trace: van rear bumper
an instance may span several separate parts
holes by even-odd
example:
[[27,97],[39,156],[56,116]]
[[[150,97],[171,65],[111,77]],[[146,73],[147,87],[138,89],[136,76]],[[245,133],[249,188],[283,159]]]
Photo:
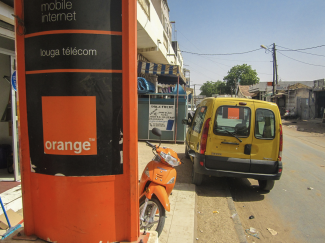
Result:
[[[282,172],[282,162],[278,162],[278,168],[277,170],[278,172],[281,168],[281,172],[279,172],[272,174],[268,174],[253,172],[255,173],[247,172],[232,171],[220,170],[206,168],[205,164],[206,162],[206,157],[207,156],[196,153],[196,155],[194,159],[194,172],[196,173],[213,176],[220,177],[233,177],[246,178],[250,178],[258,180],[279,180],[281,176]],[[200,165],[200,162],[203,162],[203,166]]]

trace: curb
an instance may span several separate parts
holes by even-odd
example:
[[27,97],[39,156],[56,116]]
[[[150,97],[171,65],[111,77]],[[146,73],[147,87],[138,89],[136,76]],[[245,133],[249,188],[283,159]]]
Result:
[[194,186],[195,188],[194,193],[195,191],[195,199],[194,214],[194,231],[193,238],[193,242],[196,242],[197,234],[197,211],[198,213],[197,206],[197,196],[198,198],[196,191],[197,188],[195,184]]
[[234,227],[238,236],[239,240],[240,243],[247,243],[247,241],[245,233],[241,222],[236,210],[231,193],[229,189],[228,178],[226,181],[225,179],[224,185],[226,196],[226,200],[227,198],[228,205],[231,215],[235,215],[236,216],[232,217],[234,223]]

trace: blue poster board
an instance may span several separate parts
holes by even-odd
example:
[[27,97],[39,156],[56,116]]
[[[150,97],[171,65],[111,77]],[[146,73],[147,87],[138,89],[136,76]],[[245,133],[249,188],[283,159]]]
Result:
[[16,71],[14,71],[12,75],[11,81],[13,89],[16,91],[17,91],[16,80]]

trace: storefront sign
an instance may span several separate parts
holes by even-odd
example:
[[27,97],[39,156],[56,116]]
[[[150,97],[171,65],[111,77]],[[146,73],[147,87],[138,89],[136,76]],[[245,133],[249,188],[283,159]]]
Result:
[[[52,35],[44,35],[28,38],[25,40],[26,56],[26,71],[55,69],[95,69],[118,70],[122,69],[122,35],[104,35],[82,34],[56,34],[54,39]],[[66,43],[68,39],[70,43]]]
[[151,104],[149,107],[149,130],[151,130],[154,128],[158,128],[163,131],[172,131],[174,130],[175,112],[175,106],[173,105],[157,105]]

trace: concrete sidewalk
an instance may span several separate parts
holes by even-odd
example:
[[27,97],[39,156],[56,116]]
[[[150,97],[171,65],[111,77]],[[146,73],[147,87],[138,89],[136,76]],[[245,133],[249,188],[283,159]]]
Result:
[[[166,213],[167,217],[163,231],[159,238],[159,243],[169,243],[192,242],[194,241],[195,227],[195,207],[196,203],[195,200],[196,196],[195,189],[195,185],[189,182],[191,170],[181,165],[176,167],[177,175],[176,183],[172,193],[169,198],[171,205],[171,211]],[[145,142],[138,142],[138,165],[139,177],[140,179],[144,168],[147,164],[154,157],[150,147],[146,146]],[[179,158],[183,161],[185,160],[184,156],[184,144],[175,144],[167,143],[160,146],[169,147],[178,153]],[[153,142],[151,143],[155,144],[157,143]]]

